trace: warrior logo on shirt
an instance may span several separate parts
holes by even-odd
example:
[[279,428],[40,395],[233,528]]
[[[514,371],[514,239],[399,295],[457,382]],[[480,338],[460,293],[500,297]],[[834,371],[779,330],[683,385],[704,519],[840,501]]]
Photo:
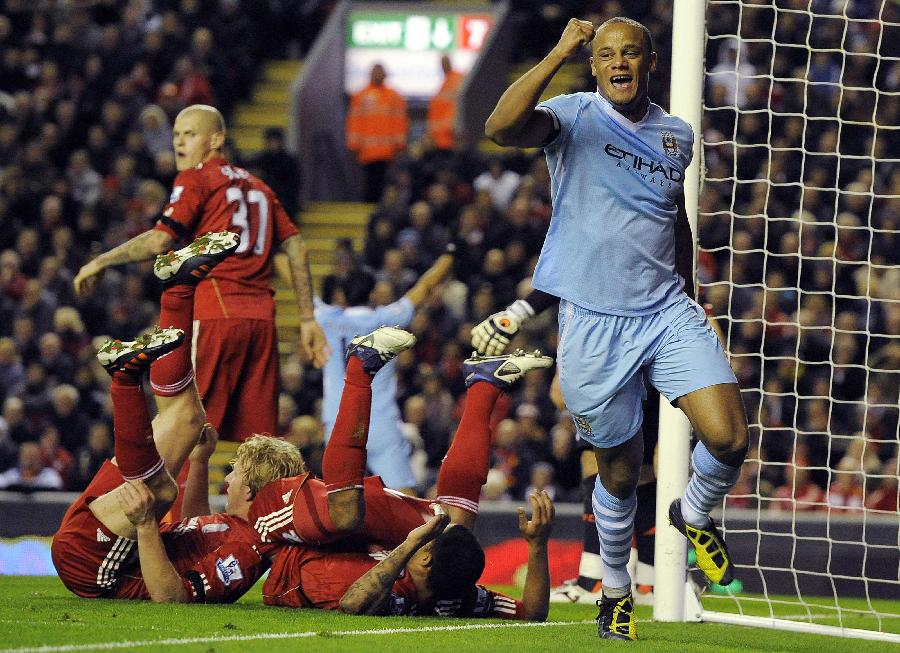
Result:
[[185,187],[180,185],[174,187],[172,191],[169,199],[169,203],[173,204],[179,201],[183,192]]
[[678,145],[674,133],[667,131],[661,132],[662,138],[662,144],[666,155],[673,157],[677,157],[679,153]]
[[217,559],[215,564],[217,576],[226,587],[232,582],[242,580],[243,576],[238,560],[232,554],[223,559]]

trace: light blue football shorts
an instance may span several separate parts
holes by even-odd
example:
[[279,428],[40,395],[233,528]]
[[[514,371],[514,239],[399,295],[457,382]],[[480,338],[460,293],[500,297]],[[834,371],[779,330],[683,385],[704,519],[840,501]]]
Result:
[[642,373],[671,402],[693,391],[714,385],[737,382],[719,339],[711,327],[701,306],[684,294],[675,302],[654,314],[630,317],[598,313],[564,300],[560,302],[559,316],[560,335],[557,360],[561,390],[580,437],[598,448],[610,448],[625,442],[637,433],[642,423],[641,403],[645,395]]

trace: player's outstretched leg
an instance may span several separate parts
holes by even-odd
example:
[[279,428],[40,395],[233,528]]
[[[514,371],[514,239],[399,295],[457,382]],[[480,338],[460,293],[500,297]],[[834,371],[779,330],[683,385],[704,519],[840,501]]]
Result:
[[634,617],[634,604],[631,592],[627,595],[619,598],[610,598],[604,597],[596,602],[599,609],[599,613],[596,619],[598,628],[598,634],[602,639],[625,640],[637,640]]
[[472,528],[477,515],[481,487],[486,480],[490,463],[490,417],[498,397],[530,370],[550,367],[554,360],[550,357],[541,355],[539,351],[528,353],[519,350],[513,353],[501,356],[483,357],[475,355],[464,362],[464,373],[467,390],[464,412],[450,448],[443,461],[439,473],[437,485],[437,495],[449,514],[452,522]]
[[[157,446],[169,472],[178,478],[179,486],[184,488],[189,470],[186,460],[201,433],[206,417],[194,380],[194,371],[191,354],[192,348],[194,294],[197,284],[208,276],[214,267],[236,251],[240,243],[238,235],[227,231],[210,233],[198,237],[186,247],[157,256],[154,265],[154,272],[164,289],[160,299],[160,323],[182,329],[188,334],[183,344],[170,356],[152,366],[150,376],[151,387],[156,399],[158,414],[153,422]],[[176,521],[180,516],[181,500],[174,504],[171,515]]]
[[[148,407],[141,384],[143,376],[154,362],[172,353],[184,341],[184,333],[177,328],[158,328],[131,341],[109,340],[98,350],[97,358],[112,377],[111,393],[114,433],[115,461],[123,478],[143,480],[154,494],[156,517],[161,517],[175,499],[178,492],[176,483],[165,467],[165,462],[155,444]],[[128,539],[135,539],[134,527],[121,509],[116,488],[91,501],[91,511],[112,533]]]
[[164,469],[164,464],[154,443],[150,417],[141,386],[141,379],[153,362],[169,354],[180,345],[184,338],[184,332],[180,329],[156,327],[154,330],[131,341],[110,340],[101,347],[97,355],[100,362],[112,376],[111,393],[113,406],[114,436],[116,460],[124,478],[128,480],[150,480],[156,476],[166,486],[173,482]]
[[711,518],[705,527],[696,527],[687,523],[682,514],[681,499],[676,499],[669,505],[669,523],[686,537],[693,547],[696,553],[697,565],[704,573],[710,582],[726,586],[734,580],[734,567],[727,549],[724,539]]
[[323,457],[323,479],[327,485],[329,514],[336,529],[343,531],[352,531],[362,525],[365,513],[364,497],[362,480],[366,470],[366,451],[372,396],[371,384],[375,374],[400,353],[412,347],[416,341],[415,335],[396,327],[383,326],[370,333],[354,338],[348,347],[345,382],[335,423]]
[[236,251],[240,243],[240,238],[236,233],[226,232],[211,232],[197,238],[186,247],[156,256],[154,264],[154,273],[166,288],[178,285],[195,286],[207,276],[217,264]]

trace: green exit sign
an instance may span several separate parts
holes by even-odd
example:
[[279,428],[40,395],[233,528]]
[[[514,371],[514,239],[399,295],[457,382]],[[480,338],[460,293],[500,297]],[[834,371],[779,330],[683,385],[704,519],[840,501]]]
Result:
[[354,13],[348,19],[347,46],[354,48],[387,48],[414,51],[443,50],[456,46],[457,17],[453,15],[393,15]]

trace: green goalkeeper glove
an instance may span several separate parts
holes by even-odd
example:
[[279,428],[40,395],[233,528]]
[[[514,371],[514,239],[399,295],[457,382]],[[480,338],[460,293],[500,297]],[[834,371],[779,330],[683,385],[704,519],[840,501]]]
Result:
[[534,310],[526,300],[518,300],[504,310],[493,314],[477,325],[471,330],[472,340],[472,345],[479,354],[493,356],[501,354],[510,341],[518,332],[522,323],[534,315]]

